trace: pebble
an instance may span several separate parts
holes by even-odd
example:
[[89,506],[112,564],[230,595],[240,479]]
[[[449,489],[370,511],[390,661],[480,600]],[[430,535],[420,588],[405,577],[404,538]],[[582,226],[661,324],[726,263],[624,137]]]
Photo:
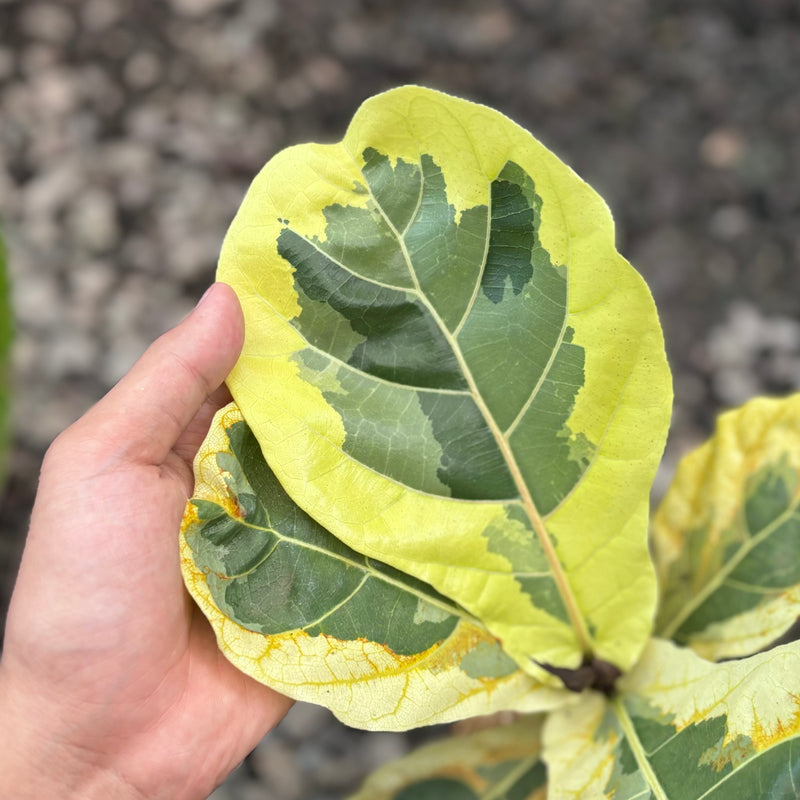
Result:
[[64,161],[54,165],[30,181],[22,198],[24,211],[28,216],[38,218],[55,216],[75,195],[82,188],[84,179],[80,165],[76,162]]
[[709,232],[714,236],[722,240],[729,241],[737,239],[747,233],[751,227],[750,217],[746,209],[740,205],[727,205],[720,208],[713,213],[709,221]]
[[700,153],[703,160],[711,166],[722,169],[730,169],[740,163],[744,155],[746,144],[742,133],[738,130],[726,127],[722,127],[714,130],[704,137],[700,144]]
[[96,35],[106,30],[123,18],[125,11],[121,0],[84,0],[81,6],[81,24],[88,32]]
[[101,253],[109,251],[118,244],[120,236],[120,230],[117,217],[117,207],[115,199],[108,191],[98,187],[89,187],[79,194],[69,208],[68,223],[79,247],[91,253]]
[[127,85],[134,90],[143,90],[154,86],[158,81],[162,73],[162,65],[159,59],[154,53],[147,51],[137,51],[131,55],[124,65],[123,77]]
[[712,329],[706,344],[707,360],[711,373],[713,389],[722,402],[728,406],[737,406],[766,390],[784,392],[800,390],[800,321],[794,318],[764,316],[757,307],[748,302],[740,301],[732,305],[726,319]]
[[64,44],[73,36],[75,29],[75,23],[70,11],[63,5],[54,3],[32,2],[27,2],[21,15],[21,23],[23,31],[35,39],[39,39],[55,44]]
[[92,331],[96,337],[97,322],[110,291],[117,277],[113,262],[97,260],[80,263],[67,276],[67,287],[65,315],[70,325],[84,332]]
[[39,265],[39,269],[31,267],[31,272],[35,274],[35,280],[28,280],[20,268],[22,264],[14,258],[14,250],[11,250],[9,260],[11,267],[11,289],[13,313],[19,327],[24,331],[39,333],[56,329],[60,319],[60,311],[62,307],[62,299],[57,277]]

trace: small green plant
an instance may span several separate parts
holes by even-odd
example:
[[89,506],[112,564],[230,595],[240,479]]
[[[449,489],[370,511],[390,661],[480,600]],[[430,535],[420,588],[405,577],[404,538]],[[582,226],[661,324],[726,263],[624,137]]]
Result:
[[521,712],[517,722],[437,744],[376,773],[357,796],[360,800],[577,798],[721,800],[797,798],[800,784],[800,642],[766,649],[790,627],[800,611],[800,399],[758,400],[721,418],[715,438],[683,461],[673,485],[649,525],[649,490],[663,450],[671,409],[671,381],[656,311],[644,281],[614,249],[612,216],[595,192],[529,134],[495,111],[428,90],[408,86],[373,98],[361,107],[340,144],[298,146],[279,153],[256,178],[225,240],[217,276],[237,290],[247,321],[245,348],[228,382],[235,402],[219,412],[195,463],[196,487],[182,525],[182,563],[188,588],[213,625],[223,652],[239,668],[289,696],[326,705],[349,726],[396,731],[505,710]]

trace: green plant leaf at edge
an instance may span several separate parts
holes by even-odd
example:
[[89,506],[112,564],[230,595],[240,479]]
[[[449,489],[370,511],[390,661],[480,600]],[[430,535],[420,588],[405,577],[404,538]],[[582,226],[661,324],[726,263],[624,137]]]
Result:
[[491,109],[421,88],[407,86],[370,99],[358,111],[340,145],[300,145],[277,154],[254,181],[225,239],[217,276],[237,290],[246,317],[246,343],[228,384],[276,475],[294,501],[345,544],[430,584],[483,622],[522,667],[541,679],[548,678],[538,663],[576,669],[585,659],[598,658],[625,670],[635,661],[650,633],[656,584],[646,542],[649,488],[663,448],[671,402],[670,378],[652,298],[640,277],[614,249],[611,214],[597,194],[527,132]]
[[540,716],[531,716],[508,725],[502,725],[466,735],[454,736],[418,749],[408,756],[385,765],[369,776],[361,788],[350,800],[482,800],[545,800],[547,792],[545,767],[540,758],[541,720]]
[[742,660],[715,664],[667,640],[651,640],[640,663],[618,683],[619,694],[612,700],[589,692],[578,703],[549,715],[543,733],[543,757],[548,767],[550,800],[597,800],[606,798],[616,800],[791,800],[800,792],[800,642],[794,642]]
[[702,657],[713,660],[749,655],[770,645],[794,623],[800,612],[800,400],[800,393],[784,399],[759,398],[719,417],[714,437],[681,461],[678,471],[653,520],[653,544],[662,597],[656,627],[657,635],[694,648]]
[[543,686],[518,668],[482,625],[427,585],[349,549],[302,512],[287,496],[264,461],[258,445],[234,403],[219,411],[195,460],[195,492],[186,509],[181,533],[182,567],[186,585],[212,624],[222,652],[238,667],[260,681],[293,698],[325,705],[349,726],[372,729],[400,730],[509,709],[530,711],[551,708],[574,699],[570,692]]

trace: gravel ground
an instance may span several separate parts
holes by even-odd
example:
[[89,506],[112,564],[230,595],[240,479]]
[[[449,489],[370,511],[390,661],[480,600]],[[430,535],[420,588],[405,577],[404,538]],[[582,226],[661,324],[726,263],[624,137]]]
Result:
[[[251,177],[275,151],[294,142],[338,140],[361,99],[395,85],[417,82],[490,104],[530,129],[602,193],[616,215],[619,247],[647,277],[662,315],[676,387],[674,426],[657,491],[662,490],[679,455],[708,434],[716,412],[762,392],[781,393],[800,387],[800,11],[795,0],[606,0],[507,0],[503,2],[407,0],[403,5],[371,0],[143,0],[0,0],[0,210],[8,239],[18,331],[14,365],[16,416],[10,479],[0,509],[0,618],[10,594],[42,454],[50,440],[108,389],[153,339],[185,315],[212,279],[219,243]],[[321,710],[300,705],[216,794],[214,800],[334,798],[346,795],[372,767],[407,750],[412,737],[346,731]]]

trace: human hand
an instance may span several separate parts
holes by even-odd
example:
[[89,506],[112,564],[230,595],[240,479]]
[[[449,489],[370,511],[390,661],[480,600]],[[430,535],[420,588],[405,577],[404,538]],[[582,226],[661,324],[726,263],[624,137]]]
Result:
[[227,400],[221,384],[237,358],[243,339],[243,319],[234,292],[224,284],[215,284],[185,321],[156,341],[113,390],[53,443],[45,458],[20,571],[10,606],[0,670],[0,796],[6,798],[143,798],[204,799],[283,716],[291,702],[239,672],[220,654],[209,626],[184,590],[179,566],[178,531],[184,506],[193,486],[191,462],[216,410]]

